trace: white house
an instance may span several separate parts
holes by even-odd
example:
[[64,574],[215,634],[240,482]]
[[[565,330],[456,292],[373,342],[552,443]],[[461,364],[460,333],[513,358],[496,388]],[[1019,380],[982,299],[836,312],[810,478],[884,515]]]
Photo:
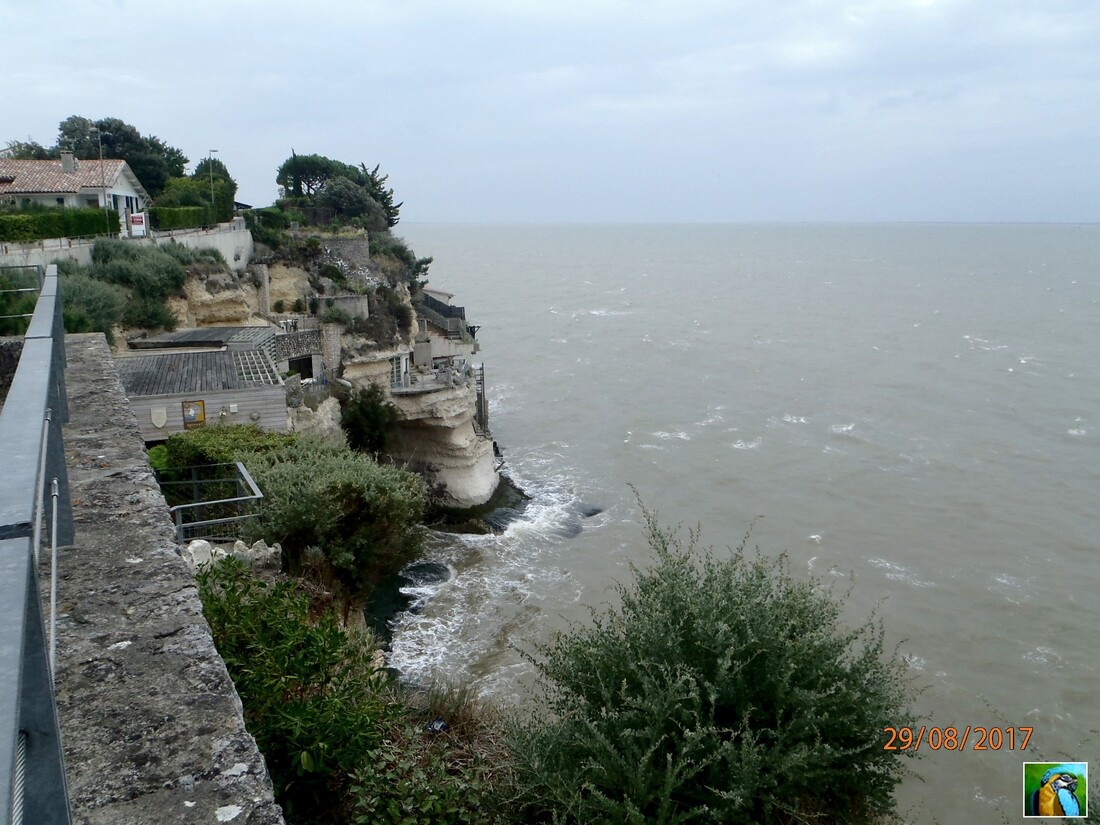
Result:
[[128,214],[144,211],[151,198],[125,161],[117,159],[78,160],[69,152],[61,152],[61,159],[39,160],[17,160],[0,157],[0,203],[8,202],[23,206],[34,204],[51,206],[103,208],[105,199],[108,207],[117,211],[125,228]]

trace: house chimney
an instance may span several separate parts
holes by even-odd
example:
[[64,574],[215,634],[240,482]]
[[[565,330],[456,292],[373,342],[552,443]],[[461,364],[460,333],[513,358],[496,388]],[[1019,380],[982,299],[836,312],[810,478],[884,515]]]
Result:
[[75,172],[76,165],[73,152],[69,151],[62,151],[60,154],[62,167],[62,171],[65,173],[71,174]]

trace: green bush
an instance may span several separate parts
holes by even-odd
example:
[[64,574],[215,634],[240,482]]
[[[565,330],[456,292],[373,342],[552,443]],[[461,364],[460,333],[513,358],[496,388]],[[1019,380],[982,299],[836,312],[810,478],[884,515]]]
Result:
[[293,433],[267,432],[255,425],[208,426],[172,435],[165,443],[169,467],[179,469],[215,464],[231,463],[240,460],[245,456],[277,449],[296,443],[298,436]]
[[240,562],[230,558],[198,576],[199,591],[218,651],[226,664],[244,706],[246,725],[263,753],[278,799],[290,823],[329,823],[338,818],[348,775],[362,766],[373,764],[386,732],[394,726],[398,709],[387,676],[373,667],[369,645],[346,634],[330,611],[311,622],[309,601],[291,581],[269,585],[253,577]]
[[375,584],[418,556],[422,539],[421,521],[427,501],[422,479],[413,474],[377,463],[365,455],[301,438],[297,443],[271,451],[246,455],[242,459],[265,496],[263,524],[253,526],[247,539],[281,543],[291,572],[313,571],[343,599],[346,611],[363,601]]
[[23,211],[0,214],[0,242],[26,242],[59,237],[81,237],[108,234],[117,235],[121,229],[117,211],[107,210],[106,217],[103,210],[91,208],[71,209],[60,207],[39,207]]
[[157,299],[143,297],[129,300],[123,312],[122,321],[124,326],[146,329],[155,329],[174,330],[177,324],[177,318]]
[[128,298],[126,291],[121,287],[98,280],[87,274],[83,268],[71,261],[58,264],[62,288],[64,325],[68,333],[103,332],[112,343],[112,328],[121,322]]
[[347,436],[349,446],[356,450],[371,454],[379,454],[384,450],[388,432],[400,417],[395,406],[387,401],[385,392],[374,383],[365,388],[354,391],[342,407],[341,425]]
[[343,324],[345,327],[351,325],[351,316],[345,311],[338,307],[330,307],[324,312],[320,320],[324,323]]
[[546,692],[545,711],[514,729],[513,749],[528,821],[580,822],[853,823],[878,821],[894,809],[892,793],[903,771],[898,754],[883,750],[882,727],[912,724],[910,681],[897,653],[885,657],[882,625],[874,620],[853,631],[840,626],[841,603],[817,581],[793,579],[784,560],[744,557],[743,546],[727,560],[697,546],[695,533],[685,544],[645,512],[646,535],[657,558],[651,570],[634,570],[634,585],[618,587],[621,605],[595,614],[593,626],[564,633],[533,657]]
[[371,752],[366,766],[354,774],[350,789],[354,825],[492,825],[501,821],[503,803],[493,780],[494,765],[477,758],[470,760],[457,759],[446,741],[419,727],[406,726]]
[[186,206],[184,207],[152,207],[148,209],[153,228],[158,230],[165,231],[175,229],[207,226],[215,223],[213,213],[209,206]]
[[285,303],[283,299],[278,299],[273,303],[272,308],[275,313],[280,313],[280,314],[285,312]]
[[170,295],[180,295],[188,273],[179,259],[179,251],[169,252],[159,247],[120,240],[99,240],[93,246],[91,275],[100,280],[129,288],[139,297],[161,302]]

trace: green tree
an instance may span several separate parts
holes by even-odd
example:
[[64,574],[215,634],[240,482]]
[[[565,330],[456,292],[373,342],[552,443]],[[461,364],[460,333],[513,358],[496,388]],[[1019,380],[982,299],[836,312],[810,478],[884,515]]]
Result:
[[529,821],[665,823],[702,822],[766,825],[793,823],[868,823],[880,821],[894,809],[893,792],[903,773],[899,754],[883,749],[882,727],[911,725],[911,685],[904,661],[885,653],[882,624],[874,620],[854,630],[840,625],[841,603],[818,581],[793,578],[784,559],[746,558],[743,545],[727,559],[698,547],[696,533],[685,544],[646,511],[646,535],[656,558],[650,570],[634,569],[634,584],[617,588],[620,605],[594,614],[593,624],[563,634],[532,656],[547,692],[544,710],[516,729],[512,746]]
[[278,168],[276,182],[286,190],[287,194],[296,197],[313,197],[329,178],[333,177],[337,170],[336,163],[330,159],[317,154],[299,155],[292,151],[292,155]]
[[211,178],[214,184],[214,207],[218,221],[229,221],[233,215],[237,190],[237,183],[231,176],[226,165],[220,159],[209,157],[199,162],[191,176],[196,182],[204,182],[207,187],[207,195],[206,203],[209,204],[209,193]]
[[50,149],[28,137],[25,141],[10,140],[4,150],[0,152],[0,156],[18,160],[45,160],[58,157],[56,148]]
[[384,391],[374,383],[365,388],[356,390],[342,408],[341,424],[347,436],[349,445],[356,450],[376,455],[384,450],[388,432],[398,420],[399,415],[395,406],[387,401]]
[[337,176],[330,179],[323,185],[316,198],[317,205],[332,209],[337,216],[345,221],[358,218],[362,220],[364,227],[370,231],[384,231],[387,227],[386,215],[381,205],[371,197],[366,187],[362,186],[343,176]]
[[391,228],[399,222],[399,211],[403,203],[394,203],[394,190],[385,186],[389,175],[378,175],[379,165],[368,171],[366,165],[361,163],[360,170],[365,179],[365,186],[372,197],[382,208],[386,216],[387,226]]
[[102,142],[103,157],[125,160],[151,197],[159,195],[170,177],[183,175],[187,159],[179,149],[168,145],[155,136],[143,137],[136,127],[118,118],[109,117],[93,121],[85,117],[73,115],[59,123],[56,149],[72,151],[79,159],[98,159]]

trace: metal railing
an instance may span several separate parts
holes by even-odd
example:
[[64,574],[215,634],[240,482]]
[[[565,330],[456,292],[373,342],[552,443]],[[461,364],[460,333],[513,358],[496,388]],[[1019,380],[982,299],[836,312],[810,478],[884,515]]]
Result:
[[[0,825],[72,823],[52,679],[53,624],[48,643],[39,590],[37,559],[47,496],[56,510],[48,529],[55,559],[57,546],[73,543],[73,520],[61,425],[68,419],[64,377],[65,355],[60,291],[56,267],[51,265],[42,276],[39,296],[24,339],[16,371],[0,414],[0,440],[5,456],[5,471],[0,487],[0,729]],[[53,563],[50,576],[57,576]],[[55,579],[50,594],[56,593]]]
[[176,525],[177,541],[181,544],[197,539],[231,541],[239,538],[246,523],[262,517],[261,507],[263,495],[242,463],[208,465],[177,470],[158,470],[156,476]]

